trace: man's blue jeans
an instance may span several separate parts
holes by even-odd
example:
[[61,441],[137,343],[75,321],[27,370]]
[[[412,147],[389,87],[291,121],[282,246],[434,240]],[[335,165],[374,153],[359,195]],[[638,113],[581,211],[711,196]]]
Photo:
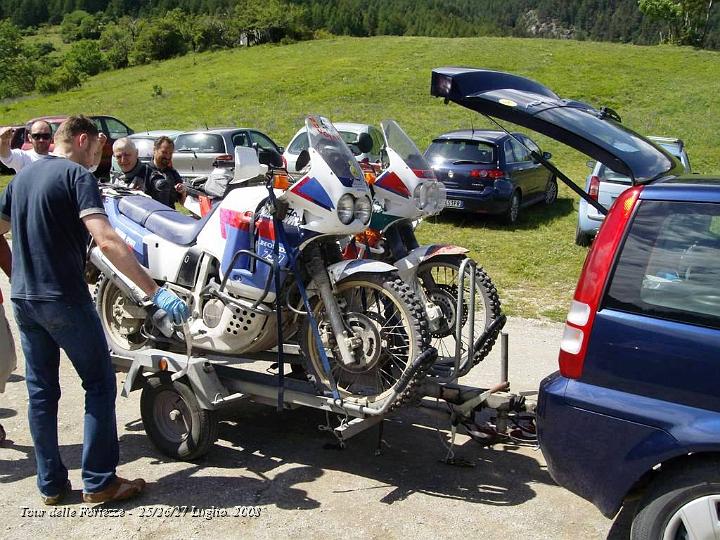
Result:
[[37,481],[41,493],[47,496],[57,495],[64,487],[69,474],[59,455],[57,422],[58,404],[61,393],[59,382],[60,347],[64,350],[80,377],[85,391],[84,437],[82,459],[82,475],[85,493],[98,492],[107,487],[114,479],[119,456],[115,410],[116,381],[105,338],[98,316],[92,303],[73,304],[60,301],[43,301],[12,299],[26,363],[26,380],[29,396],[29,422],[35,450],[38,476]]

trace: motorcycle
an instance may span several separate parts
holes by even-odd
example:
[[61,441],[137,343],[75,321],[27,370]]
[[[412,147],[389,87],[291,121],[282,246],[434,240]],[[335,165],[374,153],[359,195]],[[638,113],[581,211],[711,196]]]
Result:
[[[417,221],[439,213],[444,207],[445,193],[443,184],[437,181],[431,168],[410,138],[394,120],[387,120],[380,123],[385,141],[380,164],[362,163],[366,179],[373,190],[373,214],[368,229],[354,236],[343,252],[346,258],[369,258],[386,262],[397,267],[400,275],[423,301],[432,339],[431,344],[438,350],[438,357],[432,371],[437,377],[451,379],[464,375],[490,352],[505,321],[496,288],[486,272],[467,257],[468,249],[448,244],[419,245],[414,230]],[[474,290],[469,273],[474,271]]]
[[96,305],[112,352],[121,356],[152,347],[183,351],[188,338],[193,349],[233,358],[283,347],[292,338],[301,346],[304,367],[321,392],[331,392],[340,399],[366,405],[395,399],[399,405],[422,377],[432,359],[427,323],[420,303],[392,265],[376,260],[342,260],[338,239],[366,230],[372,215],[372,196],[356,160],[329,119],[312,115],[305,120],[310,144],[299,160],[310,166],[300,179],[291,184],[277,162],[262,166],[253,148],[236,148],[236,175],[257,178],[266,170],[264,186],[241,183],[232,189],[199,220],[182,214],[146,197],[129,195],[110,189],[103,191],[105,210],[116,231],[159,284],[174,291],[187,302],[193,314],[186,328],[169,327],[161,313],[150,314],[146,297],[124,276],[118,272],[96,247],[89,258],[102,272],[96,291]]

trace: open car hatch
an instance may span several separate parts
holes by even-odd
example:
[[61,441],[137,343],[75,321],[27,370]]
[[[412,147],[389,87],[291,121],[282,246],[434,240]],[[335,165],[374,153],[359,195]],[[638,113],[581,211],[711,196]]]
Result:
[[[530,79],[507,73],[481,69],[450,67],[443,67],[432,70],[431,95],[451,101],[482,114],[511,122],[545,135],[571,147],[603,163],[615,171],[632,179],[633,184],[647,183],[666,176],[682,174],[683,168],[679,161],[662,148],[621,124],[616,113],[607,109],[596,109],[584,103],[560,98],[551,90]],[[558,170],[551,164],[544,162],[553,172]]]

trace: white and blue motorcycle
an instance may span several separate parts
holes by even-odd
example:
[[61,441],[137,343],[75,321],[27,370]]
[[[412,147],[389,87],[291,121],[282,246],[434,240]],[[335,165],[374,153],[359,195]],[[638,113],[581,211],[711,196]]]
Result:
[[[156,282],[174,291],[189,304],[192,314],[188,329],[193,349],[234,358],[251,357],[253,353],[273,350],[294,338],[304,355],[304,368],[320,390],[338,393],[342,399],[365,405],[391,399],[401,402],[423,375],[418,359],[428,354],[430,337],[423,307],[392,265],[376,260],[342,260],[338,239],[364,231],[372,216],[372,197],[359,165],[331,122],[322,117],[311,116],[305,121],[311,147],[303,157],[310,166],[298,181],[273,188],[273,166],[267,174],[268,186],[242,183],[200,220],[175,211],[147,197],[104,190],[105,209],[112,224]],[[117,355],[131,355],[146,348],[184,350],[187,337],[180,328],[168,328],[161,317],[153,316],[141,299],[143,295],[94,248],[90,260],[103,271],[96,290],[96,305],[112,351]],[[263,170],[253,149],[237,149],[235,175],[253,179]]]

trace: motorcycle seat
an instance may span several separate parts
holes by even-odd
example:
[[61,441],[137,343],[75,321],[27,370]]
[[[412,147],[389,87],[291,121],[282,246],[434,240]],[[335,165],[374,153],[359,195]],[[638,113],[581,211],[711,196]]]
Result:
[[119,212],[143,227],[147,220],[154,212],[163,211],[172,211],[168,206],[149,197],[138,195],[129,195],[121,198],[118,206]]
[[165,210],[153,212],[147,219],[144,224],[145,228],[159,236],[173,243],[181,245],[189,245],[193,243],[207,221],[214,212],[211,212],[199,220],[176,211],[172,210],[165,206]]

